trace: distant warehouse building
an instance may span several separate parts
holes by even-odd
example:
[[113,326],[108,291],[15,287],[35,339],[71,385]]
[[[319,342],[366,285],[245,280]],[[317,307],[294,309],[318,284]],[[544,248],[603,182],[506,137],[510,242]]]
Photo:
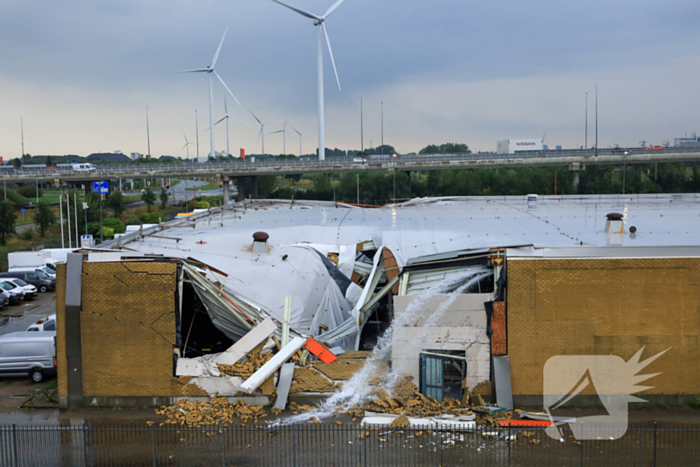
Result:
[[512,154],[521,151],[530,151],[535,150],[535,151],[547,149],[543,139],[508,139],[504,140],[497,141],[497,154]]

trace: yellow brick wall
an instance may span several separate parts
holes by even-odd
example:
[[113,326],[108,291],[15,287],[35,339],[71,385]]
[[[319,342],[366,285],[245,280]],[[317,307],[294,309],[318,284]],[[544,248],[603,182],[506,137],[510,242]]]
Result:
[[700,258],[642,258],[638,259],[510,259],[507,265],[508,282],[507,315],[508,348],[511,362],[513,393],[517,395],[541,395],[543,390],[543,368],[549,358],[556,355],[617,355],[627,361],[644,346],[642,360],[670,348],[668,352],[646,368],[641,374],[663,373],[647,381],[652,388],[642,394],[700,394]]
[[65,283],[66,263],[60,263],[57,265],[56,280],[56,321],[57,331],[56,340],[57,362],[57,369],[58,391],[60,397],[67,397],[68,393],[67,388],[67,361],[65,349],[65,329],[64,325],[65,311]]
[[[185,385],[183,380],[173,377],[173,350],[176,342],[175,317],[176,264],[172,263],[138,262],[116,262],[112,263],[84,263],[82,278],[82,303],[81,326],[83,393],[84,397],[117,397],[207,395],[194,385]],[[63,336],[62,328],[58,326],[59,334]],[[65,289],[65,285],[59,284],[59,288]]]

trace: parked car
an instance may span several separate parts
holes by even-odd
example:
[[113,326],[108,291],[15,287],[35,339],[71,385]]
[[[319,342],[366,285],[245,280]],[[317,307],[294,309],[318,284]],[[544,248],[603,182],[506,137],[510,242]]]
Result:
[[28,300],[32,300],[36,298],[38,294],[36,287],[25,282],[21,279],[15,278],[0,277],[0,282],[7,282],[21,289],[24,293],[23,297],[25,301]]
[[20,279],[36,287],[40,292],[44,293],[48,291],[55,291],[55,280],[51,279],[47,274],[42,271],[38,271],[33,268],[30,270],[15,270],[4,273],[0,273],[0,278],[13,278]]
[[55,376],[57,366],[55,341],[56,331],[46,331],[42,332],[16,332],[0,336],[0,376],[22,376],[29,375],[34,382],[38,383],[42,381],[48,376]]
[[361,157],[354,157],[353,159],[353,163],[362,163],[362,164],[366,163],[366,159],[365,159]]
[[7,282],[0,282],[0,292],[1,290],[4,296],[6,294],[10,302],[10,305],[16,305],[24,299],[24,290],[14,286]]
[[56,331],[56,315],[52,314],[38,320],[27,328],[26,332],[35,332],[52,331]]
[[15,305],[22,301],[24,296],[24,290],[8,282],[0,282],[0,290],[2,290],[3,294],[9,294],[9,299],[10,305]]

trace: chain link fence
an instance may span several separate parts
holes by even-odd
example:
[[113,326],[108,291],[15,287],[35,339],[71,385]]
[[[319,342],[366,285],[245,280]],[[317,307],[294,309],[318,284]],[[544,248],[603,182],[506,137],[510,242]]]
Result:
[[499,466],[602,466],[606,465],[645,466],[700,466],[700,428],[664,427],[632,428],[620,439],[613,440],[606,430],[587,429],[589,440],[577,441],[571,431],[562,430],[562,439],[549,438],[543,427],[479,428],[467,431],[456,431],[434,425],[407,429],[371,428],[357,425],[299,425],[256,427],[211,426],[204,429],[167,426],[106,426],[92,427],[89,423],[78,426],[18,425],[0,425],[0,465],[9,467],[30,466],[114,466],[291,466],[450,466],[454,465]]

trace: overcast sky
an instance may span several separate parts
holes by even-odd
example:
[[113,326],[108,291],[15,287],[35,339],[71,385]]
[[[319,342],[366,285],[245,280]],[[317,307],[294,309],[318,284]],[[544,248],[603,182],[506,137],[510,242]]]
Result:
[[[326,146],[352,150],[360,147],[360,96],[365,98],[365,147],[380,142],[380,101],[385,105],[385,142],[405,153],[443,142],[467,143],[472,149],[494,151],[498,139],[546,136],[549,146],[577,147],[584,144],[585,93],[589,91],[589,145],[594,144],[594,86],[599,85],[599,145],[635,146],[642,140],[656,144],[700,129],[700,27],[700,3],[696,0],[589,0],[585,2],[495,0],[490,2],[463,0],[346,0],[326,21],[343,91],[337,89],[327,50],[325,54],[326,115]],[[251,108],[262,121],[286,120],[300,131],[312,130],[303,137],[305,154],[317,148],[316,30],[310,20],[268,0],[88,0],[0,0],[0,155],[9,158],[20,156],[20,116],[24,117],[25,152],[35,155],[87,154],[100,151],[147,152],[145,109],[149,106],[152,155],[185,156],[183,132],[195,142],[195,109],[199,114],[201,156],[209,151],[208,78],[203,74],[180,74],[176,71],[208,66],[225,29],[229,28],[216,69],[245,107],[229,102],[229,113],[254,127],[231,123],[231,152],[259,153],[258,126],[246,109]],[[334,0],[288,0],[295,5],[322,15]],[[215,119],[223,117],[224,89],[214,84]],[[266,153],[282,153],[280,134],[266,136]],[[217,126],[217,151],[226,149],[225,127]],[[287,138],[287,153],[299,153],[299,142],[296,136]],[[281,129],[281,123],[266,127],[267,132]]]

